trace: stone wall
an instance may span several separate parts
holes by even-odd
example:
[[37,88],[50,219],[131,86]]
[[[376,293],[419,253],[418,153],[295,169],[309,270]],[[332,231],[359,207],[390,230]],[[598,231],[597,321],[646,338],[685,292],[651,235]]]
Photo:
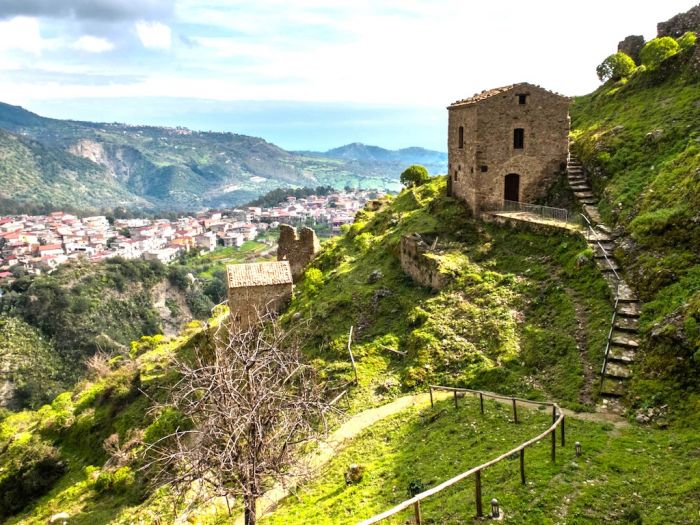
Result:
[[632,58],[637,65],[641,64],[639,56],[641,49],[645,46],[645,41],[643,35],[630,35],[618,43],[617,50],[626,54]]
[[[533,85],[523,82],[472,103],[449,106],[448,143],[449,167],[452,194],[464,200],[475,215],[485,210],[499,209],[504,198],[504,182],[507,174],[519,174],[519,202],[532,202],[545,195],[562,171],[568,155],[569,118],[568,113],[569,99]],[[517,127],[524,129],[524,149],[514,149],[514,131]],[[464,127],[464,146],[459,148],[459,126]],[[520,104],[518,95],[526,95],[526,104]]]
[[320,249],[320,243],[313,229],[306,227],[302,227],[298,233],[297,229],[289,225],[281,224],[278,244],[277,261],[287,260],[289,261],[294,282],[297,282],[303,275],[306,267]]
[[228,301],[230,310],[230,321],[233,328],[243,331],[258,323],[260,317],[269,313],[275,314],[283,310],[291,300],[293,284],[283,284],[230,288]]
[[415,281],[424,286],[437,290],[441,289],[448,283],[448,277],[439,271],[439,261],[429,256],[432,252],[431,247],[419,234],[415,234],[406,235],[401,238],[400,253],[400,261],[403,271]]
[[657,33],[658,37],[668,36],[676,38],[689,31],[700,32],[700,3],[686,12],[676,15],[667,21],[658,23],[657,26]]

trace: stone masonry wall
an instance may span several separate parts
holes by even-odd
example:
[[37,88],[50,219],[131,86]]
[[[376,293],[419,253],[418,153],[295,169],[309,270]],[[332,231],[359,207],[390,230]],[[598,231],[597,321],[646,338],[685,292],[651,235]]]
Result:
[[[472,104],[449,108],[448,146],[452,193],[464,200],[476,216],[482,211],[499,208],[503,203],[505,175],[513,173],[520,175],[519,202],[531,202],[545,195],[560,173],[568,155],[569,118],[568,113],[569,99],[529,84],[520,84]],[[513,136],[515,128],[524,128],[524,149],[514,149]],[[465,147],[458,148],[458,128],[461,124],[464,128]],[[518,98],[520,94],[527,95],[526,104],[519,104]]]
[[294,282],[297,282],[303,275],[306,267],[320,249],[320,243],[313,229],[306,227],[302,227],[298,233],[297,229],[289,225],[281,224],[278,244],[277,261],[287,260],[289,261]]
[[288,304],[292,296],[292,283],[284,284],[233,288],[229,289],[229,299],[230,317],[233,328],[243,331],[258,323],[259,317],[271,313],[278,313]]
[[400,255],[400,261],[403,271],[415,281],[422,285],[436,290],[440,290],[447,284],[448,278],[439,271],[439,264],[437,260],[427,256],[431,251],[430,246],[417,234],[406,235],[401,238]]
[[676,15],[667,21],[658,23],[657,30],[658,37],[668,36],[676,38],[689,31],[700,32],[700,3],[686,12]]

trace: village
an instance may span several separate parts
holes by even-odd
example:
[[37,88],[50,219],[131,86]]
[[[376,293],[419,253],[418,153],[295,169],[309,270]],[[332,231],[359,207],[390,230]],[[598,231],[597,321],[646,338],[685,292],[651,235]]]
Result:
[[0,216],[0,283],[7,284],[23,273],[34,274],[49,273],[61,265],[79,259],[97,262],[114,257],[154,260],[167,264],[182,254],[191,250],[210,252],[219,247],[241,247],[245,242],[258,239],[271,229],[278,228],[281,223],[322,225],[327,232],[338,233],[342,225],[352,223],[356,212],[372,197],[377,196],[377,191],[357,190],[335,192],[325,196],[312,195],[306,198],[287,197],[286,202],[270,208],[248,207],[226,211],[211,211],[174,220],[162,219],[115,219],[111,221],[104,215],[79,218],[75,215],[59,211],[39,216],[20,215]]

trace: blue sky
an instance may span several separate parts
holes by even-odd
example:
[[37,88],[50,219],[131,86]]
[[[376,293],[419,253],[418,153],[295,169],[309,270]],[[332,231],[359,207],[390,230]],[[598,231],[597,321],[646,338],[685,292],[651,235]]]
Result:
[[356,141],[392,148],[416,146],[445,150],[446,104],[482,90],[525,80],[568,95],[584,94],[598,86],[594,68],[627,34],[643,34],[648,40],[655,35],[655,24],[695,5],[695,0],[590,0],[584,3],[563,0],[474,2],[465,0],[341,0],[335,1],[295,0],[0,0],[0,100],[57,118],[189,126],[196,129],[224,130],[261,136],[288,149],[325,149]]

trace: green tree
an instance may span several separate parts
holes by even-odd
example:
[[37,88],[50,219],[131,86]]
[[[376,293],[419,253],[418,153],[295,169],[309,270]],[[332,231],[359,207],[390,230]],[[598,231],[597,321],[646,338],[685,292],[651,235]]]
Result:
[[635,70],[636,66],[632,58],[622,52],[618,52],[607,57],[602,63],[597,66],[596,70],[599,80],[604,82],[610,80],[617,81],[630,75]]
[[655,68],[668,58],[676,54],[680,51],[680,46],[677,41],[670,37],[662,37],[660,38],[656,38],[647,43],[642,49],[640,53],[640,59],[643,65],[651,69]]
[[681,51],[684,51],[695,46],[696,45],[697,37],[696,33],[692,32],[687,32],[677,39],[677,43],[678,43]]
[[400,181],[405,187],[419,186],[428,181],[430,177],[426,168],[420,165],[416,165],[414,164],[403,171],[400,177]]

